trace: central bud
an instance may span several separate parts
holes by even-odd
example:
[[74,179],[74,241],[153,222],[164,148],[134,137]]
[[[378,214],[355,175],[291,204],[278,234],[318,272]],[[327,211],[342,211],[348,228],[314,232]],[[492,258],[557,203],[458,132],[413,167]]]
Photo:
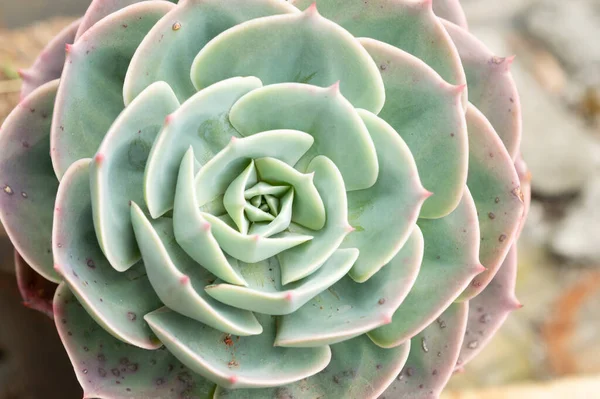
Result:
[[293,230],[292,222],[306,228],[319,231],[325,224],[325,212],[323,203],[313,181],[314,173],[308,174],[301,173],[283,162],[274,158],[260,158],[255,160],[251,160],[244,170],[228,187],[224,194],[223,203],[228,215],[222,215],[221,219],[231,226],[236,226],[240,233],[250,235],[257,239],[261,237],[270,237],[279,233]]
[[[249,283],[242,271],[250,265],[276,258],[282,269],[281,281],[283,285],[302,279],[320,268],[336,250],[348,232],[347,209],[343,179],[334,163],[324,156],[315,157],[310,151],[314,141],[313,137],[303,132],[283,129],[262,132],[244,137],[233,137],[226,146],[203,165],[195,158],[193,146],[188,149],[180,164],[173,209],[173,226],[176,240],[190,257],[225,283],[248,287]],[[315,256],[310,263],[305,261],[307,251]]]

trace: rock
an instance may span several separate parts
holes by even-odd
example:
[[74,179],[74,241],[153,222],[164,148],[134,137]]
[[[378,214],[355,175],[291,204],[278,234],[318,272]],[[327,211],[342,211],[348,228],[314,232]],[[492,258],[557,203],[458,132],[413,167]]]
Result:
[[525,226],[522,234],[526,236],[538,246],[546,246],[555,231],[555,222],[548,218],[543,204],[538,201],[532,201]]
[[593,262],[597,263],[600,258],[600,247],[598,244],[598,237],[600,237],[600,209],[598,205],[598,198],[600,198],[600,174],[595,174],[585,186],[582,197],[569,208],[567,216],[559,223],[553,235],[550,243],[553,251],[562,256],[581,262]]
[[600,48],[596,39],[600,37],[600,4],[595,0],[546,0],[535,3],[521,18],[524,30],[532,37],[541,43],[557,56],[577,79],[588,85],[600,85]]
[[590,179],[598,162],[600,154],[600,145],[594,138],[594,133],[578,118],[564,108],[556,98],[549,97],[547,92],[542,89],[536,80],[516,64],[512,70],[520,91],[523,114],[523,129],[522,150],[523,156],[529,167],[533,176],[532,187],[534,193],[546,196],[558,196],[580,191],[586,181]]

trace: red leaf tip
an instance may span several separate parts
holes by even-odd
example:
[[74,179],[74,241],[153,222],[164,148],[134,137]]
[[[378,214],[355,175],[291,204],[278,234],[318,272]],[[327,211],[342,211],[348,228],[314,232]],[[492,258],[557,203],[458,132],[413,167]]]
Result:
[[308,15],[312,16],[313,15],[319,15],[316,2],[314,2],[305,10],[305,14]]

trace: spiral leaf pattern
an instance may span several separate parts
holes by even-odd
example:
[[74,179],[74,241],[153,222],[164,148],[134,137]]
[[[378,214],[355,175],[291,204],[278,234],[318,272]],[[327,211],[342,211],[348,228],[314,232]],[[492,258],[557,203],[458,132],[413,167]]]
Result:
[[497,57],[468,32],[462,8],[454,0],[318,0],[184,0],[178,1],[94,0],[85,16],[61,33],[39,57],[54,57],[46,70],[42,61],[36,62],[22,91],[25,97],[0,130],[0,217],[18,253],[19,269],[30,268],[59,285],[54,301],[55,322],[87,398],[173,397],[190,398],[374,398],[386,392],[404,397],[438,396],[457,364],[474,357],[463,337],[479,317],[469,305],[475,303],[497,318],[485,331],[486,342],[518,302],[514,299],[515,243],[525,217],[529,183],[524,163],[519,159],[520,117],[518,97],[509,69],[511,59]]

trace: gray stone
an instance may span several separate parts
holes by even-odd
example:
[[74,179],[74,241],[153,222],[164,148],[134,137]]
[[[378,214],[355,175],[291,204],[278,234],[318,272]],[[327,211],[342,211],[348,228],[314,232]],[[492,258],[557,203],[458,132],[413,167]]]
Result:
[[588,85],[600,85],[600,47],[597,42],[600,37],[600,3],[596,0],[546,0],[535,3],[533,7],[523,14],[522,21],[525,32],[548,48],[574,75],[576,79]]
[[598,198],[600,198],[600,173],[591,178],[585,186],[582,197],[571,206],[566,217],[558,224],[550,242],[552,250],[556,253],[565,257],[582,262],[597,261],[600,257],[600,245],[598,245],[598,237],[600,237],[600,208],[598,204]]
[[549,96],[539,85],[531,75],[524,71],[516,64],[512,69],[520,91],[523,113],[523,129],[522,150],[523,156],[529,166],[533,177],[532,184],[533,189],[536,193],[549,196],[557,196],[580,191],[584,184],[594,173],[600,154],[600,146],[593,136],[593,132],[579,119],[563,107],[557,99]]

